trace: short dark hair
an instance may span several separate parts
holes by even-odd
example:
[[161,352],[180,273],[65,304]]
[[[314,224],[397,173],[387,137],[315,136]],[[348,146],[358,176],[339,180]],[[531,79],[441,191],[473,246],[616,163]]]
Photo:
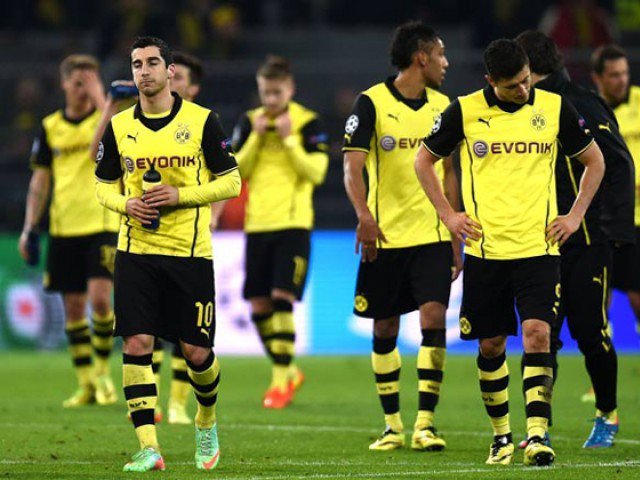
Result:
[[609,44],[597,48],[593,53],[591,57],[591,70],[600,76],[604,71],[606,61],[615,60],[622,58],[627,58],[626,51],[621,47],[615,44]]
[[200,85],[203,77],[204,77],[204,69],[201,61],[194,56],[183,52],[177,51],[173,53],[173,63],[179,65],[183,65],[189,69],[190,76],[190,80],[191,84],[196,85]]
[[524,50],[529,59],[530,68],[535,74],[546,75],[553,73],[562,69],[564,65],[563,58],[555,42],[549,37],[540,31],[532,30],[527,30],[518,35],[515,39],[516,43]]
[[132,53],[135,49],[148,47],[153,46],[158,47],[161,58],[165,61],[165,63],[167,66],[174,63],[173,55],[171,50],[168,44],[163,40],[157,37],[149,36],[142,36],[137,38],[131,46],[130,53]]
[[411,66],[413,54],[418,51],[425,48],[427,44],[432,43],[437,41],[439,37],[434,29],[419,21],[412,21],[401,25],[395,30],[390,49],[391,63],[401,71]]
[[259,68],[256,76],[270,80],[282,80],[288,78],[292,78],[292,74],[290,62],[284,57],[276,55],[268,55],[264,63]]
[[491,42],[484,53],[484,61],[487,72],[493,80],[508,79],[513,77],[523,69],[528,63],[528,59],[525,52],[514,40],[506,39],[499,39]]

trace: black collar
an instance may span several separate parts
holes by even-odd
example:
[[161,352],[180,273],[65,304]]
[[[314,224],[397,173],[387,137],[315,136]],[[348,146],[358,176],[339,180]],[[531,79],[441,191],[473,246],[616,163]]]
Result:
[[[182,105],[182,99],[177,93],[173,92],[171,93],[174,98],[174,102],[170,113],[167,117],[162,118],[168,123],[176,116],[180,109]],[[138,101],[135,107],[134,112],[134,119],[140,119],[144,124],[144,120],[154,120],[145,117],[141,109],[140,102]]]
[[63,118],[65,121],[74,125],[77,125],[81,123],[93,114],[96,110],[95,108],[91,109],[88,113],[83,116],[76,118],[73,119],[67,116],[66,111],[66,107],[62,107],[62,114]]
[[395,76],[391,76],[386,79],[385,84],[393,96],[399,101],[403,103],[413,110],[417,111],[428,102],[427,93],[426,88],[424,91],[424,96],[419,99],[408,99],[401,94],[394,84]]
[[[502,110],[509,113],[513,113],[519,110],[523,105],[518,104],[510,102],[505,102],[499,99],[495,94],[493,87],[487,85],[483,91],[485,99],[489,107],[498,106]],[[526,103],[530,105],[533,105],[535,98],[535,89],[532,87],[530,91],[529,99]]]
[[537,83],[535,87],[539,89],[555,93],[559,93],[563,91],[570,82],[570,78],[568,72],[564,69],[552,73],[542,80]]

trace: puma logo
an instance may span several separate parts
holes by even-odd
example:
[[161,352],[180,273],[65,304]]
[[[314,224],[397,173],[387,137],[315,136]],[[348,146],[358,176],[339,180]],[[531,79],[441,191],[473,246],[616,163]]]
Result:
[[599,124],[598,127],[601,130],[605,130],[609,132],[609,133],[613,133],[611,132],[610,123],[608,122],[605,124]]
[[207,336],[208,339],[210,337],[209,332],[209,331],[204,328],[202,328],[200,329],[201,333],[202,333]]
[[596,283],[600,284],[598,285],[603,285],[602,277],[600,276],[594,276],[592,280]]
[[399,121],[399,115],[394,115],[390,113],[388,113],[388,117],[393,119],[397,121],[398,123]]
[[478,122],[486,124],[488,128],[489,127],[490,129],[490,123],[491,117],[487,118],[489,119],[478,118]]
[[135,136],[134,136],[130,134],[127,134],[127,138],[133,140],[137,145],[137,136],[140,134],[138,133],[137,132]]

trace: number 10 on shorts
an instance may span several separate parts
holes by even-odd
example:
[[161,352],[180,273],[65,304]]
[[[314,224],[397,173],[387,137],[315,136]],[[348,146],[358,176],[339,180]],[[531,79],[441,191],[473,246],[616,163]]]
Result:
[[213,302],[209,302],[205,305],[200,302],[195,302],[195,306],[197,309],[197,326],[203,334],[209,337],[209,329],[212,325],[214,314],[214,306]]

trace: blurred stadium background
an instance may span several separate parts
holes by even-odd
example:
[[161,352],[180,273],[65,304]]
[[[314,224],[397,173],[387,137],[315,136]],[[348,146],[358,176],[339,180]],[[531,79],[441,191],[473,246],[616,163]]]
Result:
[[[6,5],[0,18],[0,244],[0,347],[17,346],[55,348],[63,345],[61,310],[56,296],[43,295],[39,287],[40,271],[25,267],[16,255],[16,238],[22,226],[29,177],[28,160],[33,139],[41,118],[62,105],[63,96],[59,90],[58,63],[65,55],[77,52],[95,53],[101,61],[103,82],[130,77],[127,49],[137,34],[154,34],[167,39],[173,48],[193,53],[203,60],[207,71],[198,101],[218,112],[229,135],[242,111],[257,105],[254,71],[268,53],[278,53],[291,59],[298,86],[297,99],[321,113],[331,138],[331,160],[326,182],[316,191],[316,227],[310,285],[304,310],[300,351],[311,353],[364,353],[369,351],[370,326],[351,317],[350,312],[357,259],[353,253],[353,231],[356,222],[342,185],[341,143],[344,121],[358,92],[392,73],[388,60],[388,44],[394,26],[408,19],[422,19],[436,27],[445,41],[450,66],[443,89],[451,98],[483,86],[482,50],[491,39],[512,36],[527,28],[539,28],[549,33],[562,48],[573,79],[589,86],[588,59],[594,47],[614,40],[628,49],[633,79],[640,79],[640,3],[636,0],[479,0],[472,2],[453,0],[371,2],[364,0],[247,0],[225,1],[203,0],[119,0],[111,2],[89,2],[78,0],[27,0]],[[260,352],[244,303],[240,299],[242,252],[241,209],[227,212],[217,239],[219,256],[216,262],[218,282],[219,349],[241,353]],[[612,315],[620,350],[635,350],[638,344],[625,298],[615,296]],[[460,288],[455,288],[450,316],[452,348],[459,349],[456,319]],[[419,332],[412,324],[401,337],[407,346],[416,346]]]

